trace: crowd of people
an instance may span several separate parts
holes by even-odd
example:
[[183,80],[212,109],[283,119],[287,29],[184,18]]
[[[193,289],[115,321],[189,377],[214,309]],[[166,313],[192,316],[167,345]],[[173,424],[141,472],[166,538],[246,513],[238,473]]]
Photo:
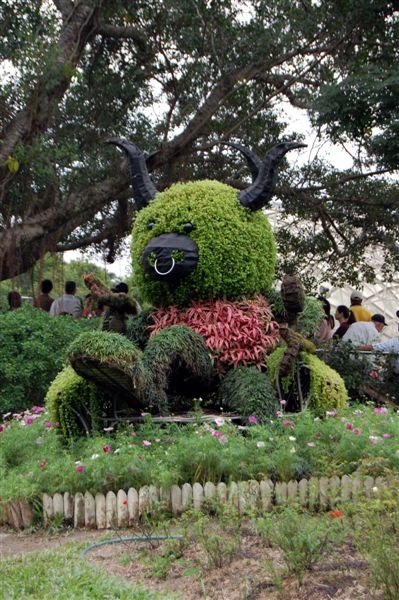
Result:
[[[339,324],[335,329],[335,321],[331,313],[331,306],[328,300],[322,296],[317,297],[322,305],[325,314],[321,325],[318,332],[315,337],[315,340],[318,345],[328,340],[334,339],[339,341],[352,343],[358,351],[366,351],[398,355],[394,367],[395,372],[399,375],[399,337],[389,339],[381,341],[380,335],[387,324],[384,315],[377,313],[374,314],[363,305],[363,294],[359,291],[353,291],[350,297],[350,306],[341,305],[337,306],[335,313],[335,318]],[[396,314],[399,319],[399,309]]]
[[[119,324],[126,319],[127,315],[118,315],[104,302],[98,300],[90,293],[86,294],[83,300],[76,295],[77,288],[75,281],[70,280],[65,282],[63,295],[56,298],[52,298],[53,282],[49,279],[45,279],[41,282],[39,291],[33,302],[33,306],[44,311],[48,312],[51,317],[69,315],[77,319],[103,316],[109,325],[109,330],[119,330],[122,326]],[[19,309],[22,305],[22,295],[17,291],[13,290],[8,293],[7,298],[9,310],[13,311]],[[110,291],[118,294],[122,293],[128,295],[129,291],[128,285],[124,282],[120,282]]]

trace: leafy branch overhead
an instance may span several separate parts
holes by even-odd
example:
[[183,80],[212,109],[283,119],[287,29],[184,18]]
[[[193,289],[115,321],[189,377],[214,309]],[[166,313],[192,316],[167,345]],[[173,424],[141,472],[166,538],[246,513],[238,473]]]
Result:
[[355,144],[354,167],[339,173],[320,160],[299,168],[286,169],[276,193],[283,202],[284,218],[296,226],[278,230],[281,271],[302,271],[316,260],[327,261],[337,281],[370,278],[374,275],[364,252],[378,245],[387,277],[399,268],[397,216],[399,202],[398,185],[390,176],[399,166],[397,109],[398,49],[398,13],[391,4],[377,0],[352,0],[342,3],[338,12],[336,2],[256,1],[247,6],[228,0],[216,3],[168,0],[139,2],[96,0],[34,2],[0,0],[0,49],[2,78],[0,113],[0,280],[28,270],[45,252],[91,247],[102,251],[111,262],[116,257],[121,240],[129,233],[135,210],[125,165],[103,142],[114,134],[134,140],[143,148],[157,153],[151,156],[150,166],[159,191],[174,181],[205,178],[246,186],[246,169],[237,153],[217,142],[226,140],[250,146],[262,157],[276,142],[289,137],[284,131],[290,117],[285,109],[290,105],[309,114],[322,139],[341,144],[344,154],[348,140]]

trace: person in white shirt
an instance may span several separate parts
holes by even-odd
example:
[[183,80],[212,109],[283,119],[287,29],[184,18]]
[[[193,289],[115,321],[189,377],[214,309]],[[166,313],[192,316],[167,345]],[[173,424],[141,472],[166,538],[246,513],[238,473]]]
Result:
[[63,296],[55,299],[50,308],[49,312],[50,316],[69,315],[73,316],[75,318],[80,318],[82,314],[82,305],[80,299],[75,296],[76,292],[76,283],[73,281],[67,281],[65,284],[65,292]]
[[371,345],[380,341],[379,335],[383,329],[387,325],[384,316],[380,314],[373,314],[370,322],[364,321],[358,321],[352,324],[342,338],[341,338],[343,342],[350,342],[359,349],[359,346],[366,345]]
[[399,338],[389,339],[381,342],[370,344],[365,344],[360,346],[356,349],[363,351],[369,351],[380,352],[386,354],[397,354],[393,367],[396,374],[399,374]]

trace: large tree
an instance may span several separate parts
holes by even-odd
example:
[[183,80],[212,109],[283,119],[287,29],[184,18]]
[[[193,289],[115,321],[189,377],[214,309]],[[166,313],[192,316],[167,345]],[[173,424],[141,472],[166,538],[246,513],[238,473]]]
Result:
[[[292,271],[316,260],[328,260],[336,281],[373,276],[365,251],[377,244],[386,254],[385,266],[388,277],[399,267],[397,223],[399,211],[398,186],[388,177],[399,165],[394,153],[387,155],[367,135],[355,136],[349,125],[356,120],[357,103],[345,100],[338,85],[356,78],[363,91],[362,69],[395,83],[395,62],[398,57],[398,19],[394,4],[377,0],[289,0],[238,2],[231,0],[35,0],[0,0],[0,55],[2,62],[0,165],[0,281],[29,269],[45,252],[92,247],[106,252],[111,262],[123,237],[129,232],[134,209],[125,161],[103,141],[114,134],[132,139],[145,150],[157,150],[150,163],[159,190],[174,181],[209,176],[243,187],[247,181],[241,158],[219,141],[239,141],[261,155],[282,137],[287,120],[283,108],[287,103],[310,114],[325,138],[344,143],[348,136],[360,146],[352,168],[340,173],[322,161],[284,170],[276,193],[283,201],[284,215],[299,226],[279,229],[281,269]],[[363,134],[370,127],[385,125],[395,136],[394,107],[398,105],[396,93],[389,106],[391,118],[364,120]],[[366,109],[378,117],[382,110],[362,91]],[[327,97],[337,99],[329,118]],[[343,120],[338,101],[347,111],[348,118]]]

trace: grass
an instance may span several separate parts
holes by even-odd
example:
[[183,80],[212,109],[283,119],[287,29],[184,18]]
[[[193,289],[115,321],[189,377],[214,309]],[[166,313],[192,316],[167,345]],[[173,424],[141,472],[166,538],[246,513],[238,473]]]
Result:
[[149,592],[142,588],[133,589],[127,584],[87,564],[84,558],[80,557],[81,544],[70,544],[60,549],[25,555],[21,557],[9,557],[0,561],[1,598],[5,600],[23,599],[40,600],[86,600],[112,600],[116,599],[125,600],[173,600],[178,597],[161,595]]

